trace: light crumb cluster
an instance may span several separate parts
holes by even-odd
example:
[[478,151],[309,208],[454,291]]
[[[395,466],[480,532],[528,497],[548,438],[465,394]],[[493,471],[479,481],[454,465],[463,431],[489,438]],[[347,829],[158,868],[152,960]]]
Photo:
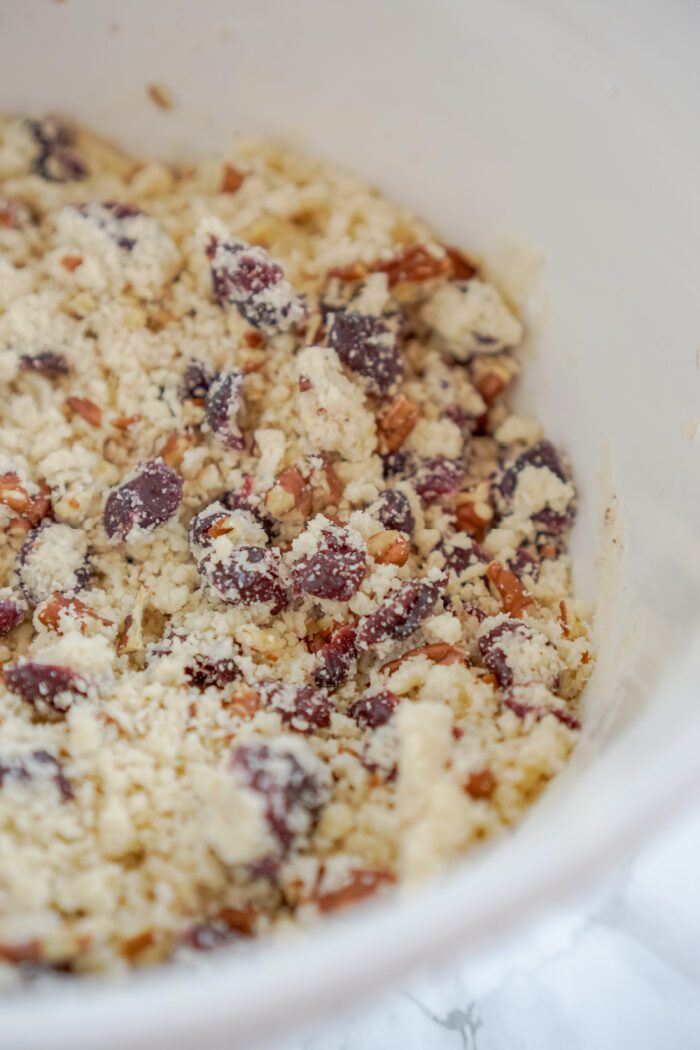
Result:
[[185,168],[134,160],[91,134],[54,119],[0,118],[0,712],[0,973],[9,980],[45,972],[111,972],[161,961],[304,923],[405,880],[433,874],[467,849],[513,825],[567,760],[580,727],[577,703],[593,663],[586,608],[572,597],[568,537],[577,506],[569,465],[533,421],[508,408],[523,324],[473,261],[357,180],[317,161],[263,143],[239,141],[225,156]]

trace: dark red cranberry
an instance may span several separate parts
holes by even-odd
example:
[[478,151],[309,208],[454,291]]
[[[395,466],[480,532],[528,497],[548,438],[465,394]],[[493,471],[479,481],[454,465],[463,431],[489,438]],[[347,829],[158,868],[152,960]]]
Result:
[[411,480],[415,490],[424,502],[431,502],[442,499],[458,491],[464,478],[464,467],[462,463],[442,456],[420,461]]
[[466,546],[458,546],[447,541],[441,548],[445,559],[445,569],[453,572],[458,576],[467,569],[477,564],[488,564],[492,559],[480,544],[473,540]]
[[[92,575],[92,567],[88,554],[84,533],[65,524],[45,520],[29,532],[17,555],[16,570],[22,592],[29,604],[35,606],[44,601],[53,593],[70,593],[80,590],[88,584]],[[85,556],[81,564],[72,571],[66,571],[64,566],[59,565],[55,576],[49,576],[44,572],[35,572],[35,558],[41,562],[44,552],[53,548],[60,552],[67,536],[84,548]]]
[[478,647],[483,666],[497,677],[499,685],[505,688],[512,685],[514,675],[504,650],[499,644],[500,640],[509,635],[515,634],[525,639],[532,638],[532,632],[528,625],[519,620],[511,619],[499,624],[480,637],[478,641]]
[[305,310],[302,302],[295,294],[285,277],[281,266],[272,260],[263,248],[249,245],[238,240],[220,241],[212,236],[206,250],[211,266],[213,298],[221,305],[228,303],[234,306],[249,323],[269,334],[284,331],[304,320]]
[[184,372],[182,384],[179,391],[179,397],[182,402],[190,400],[204,400],[217,375],[203,363],[197,360],[191,360]]
[[422,624],[427,617],[431,615],[445,586],[444,581],[405,581],[374,613],[365,617],[358,625],[356,639],[357,648],[361,650],[388,639],[401,640],[406,638]]
[[346,626],[340,628],[333,633],[330,638],[317,652],[317,666],[314,675],[315,684],[320,688],[332,691],[338,688],[345,683],[356,665],[355,626]]
[[395,452],[381,454],[383,474],[384,479],[401,478],[409,476],[414,469],[415,457],[409,452],[403,450],[399,450]]
[[229,512],[220,500],[215,502],[210,504],[191,519],[188,533],[189,545],[194,558],[198,561],[209,553],[214,539],[210,534],[210,528],[227,516]]
[[501,479],[499,488],[502,495],[506,500],[510,500],[514,494],[519,481],[519,476],[528,465],[540,469],[548,469],[563,481],[568,481],[568,477],[558,452],[551,442],[544,440],[532,446],[519,455],[505,471]]
[[212,382],[206,395],[205,406],[205,418],[211,430],[226,447],[239,450],[245,447],[244,438],[237,421],[243,402],[242,390],[244,377],[241,371],[233,369],[223,373]]
[[507,568],[521,579],[525,575],[536,581],[538,580],[540,569],[540,563],[537,557],[525,547],[518,547],[513,557],[508,560],[507,564]]
[[28,661],[22,661],[11,667],[6,667],[3,672],[4,681],[8,689],[35,707],[38,713],[43,714],[64,715],[76,697],[88,695],[88,685],[83,677],[69,667],[44,664]]
[[266,805],[266,818],[270,830],[277,840],[281,856],[287,854],[299,836],[303,836],[313,829],[325,799],[325,792],[313,769],[304,767],[296,753],[281,746],[259,742],[249,742],[235,746],[231,754],[230,765],[232,770],[248,788],[264,798]]
[[401,531],[411,536],[415,529],[415,519],[407,496],[398,489],[387,489],[380,494],[373,509],[376,515],[386,529]]
[[47,181],[58,182],[76,181],[84,178],[87,174],[86,166],[73,149],[73,133],[54,117],[45,117],[39,120],[26,122],[40,148],[35,164],[35,172]]
[[566,708],[553,705],[544,706],[529,701],[527,686],[511,688],[505,695],[503,701],[503,706],[511,711],[523,720],[529,714],[534,714],[537,721],[547,714],[551,715],[568,728],[574,730],[580,730],[581,722]]
[[450,406],[445,409],[445,416],[457,425],[461,432],[465,443],[469,441],[476,427],[476,420],[468,415],[464,409],[456,404]]
[[55,377],[68,374],[69,367],[64,356],[50,351],[44,351],[39,353],[31,355],[22,355],[20,359],[20,363],[22,371],[39,373],[51,377]]
[[119,247],[128,252],[132,251],[137,242],[134,226],[129,220],[143,215],[141,209],[134,205],[110,201],[94,202],[74,206],[76,211],[106,232]]
[[177,514],[182,498],[183,488],[182,478],[159,458],[141,464],[133,478],[121,486],[112,490],[106,500],[103,515],[103,524],[110,540],[126,540],[137,530],[147,532],[164,524]]
[[542,538],[559,536],[571,529],[576,517],[576,508],[572,501],[567,508],[566,512],[562,514],[555,512],[549,506],[532,515],[532,521],[536,526],[537,536]]
[[292,576],[295,589],[319,598],[341,601],[348,601],[357,591],[362,581],[366,565],[366,555],[365,548],[354,543],[348,530],[329,522],[328,527],[323,529],[317,548],[313,553],[302,556],[293,563]]
[[8,781],[28,782],[40,778],[50,778],[54,783],[63,802],[72,801],[75,796],[70,782],[64,773],[62,764],[55,756],[44,750],[38,750],[23,758],[8,762],[0,758],[0,789]]
[[226,561],[217,563],[208,558],[200,563],[200,570],[215,593],[227,604],[249,606],[258,603],[271,604],[271,614],[275,615],[282,611],[288,603],[287,594],[280,577],[281,556],[278,550],[249,545],[236,546]]
[[275,521],[262,511],[263,504],[261,498],[252,492],[253,477],[249,474],[244,480],[243,485],[239,491],[231,490],[223,494],[220,498],[221,503],[230,511],[241,510],[250,513],[253,517],[262,527],[271,539],[275,530]]
[[357,721],[360,726],[364,728],[376,729],[386,724],[392,717],[400,701],[399,697],[389,690],[385,690],[377,693],[363,696],[352,704],[348,712],[349,716]]
[[290,729],[303,733],[309,733],[330,726],[333,704],[325,693],[318,692],[309,686],[298,686],[275,681],[261,683],[258,688],[264,705],[280,714],[281,719]]
[[404,365],[398,332],[392,330],[382,318],[368,316],[357,311],[347,310],[332,314],[328,334],[328,344],[336,353],[345,366],[368,380],[373,390],[382,395],[386,395],[394,389],[403,377]]
[[13,598],[0,599],[0,636],[6,635],[12,630],[23,622],[26,616],[26,611],[25,607]]
[[240,672],[234,660],[230,658],[210,659],[204,655],[196,654],[193,663],[185,668],[185,674],[191,685],[200,690],[213,686],[218,689],[223,689],[237,678]]

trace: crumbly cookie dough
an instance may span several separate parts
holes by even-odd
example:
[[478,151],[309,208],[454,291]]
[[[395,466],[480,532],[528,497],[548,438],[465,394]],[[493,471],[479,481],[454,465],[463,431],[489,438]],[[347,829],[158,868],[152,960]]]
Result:
[[472,846],[512,825],[568,759],[580,729],[577,704],[593,660],[585,608],[572,597],[567,539],[577,504],[568,464],[535,423],[507,407],[523,324],[470,258],[438,241],[427,227],[343,172],[263,143],[240,142],[223,158],[180,170],[123,155],[95,136],[53,119],[0,119],[0,662],[0,965],[6,978],[45,972],[102,972],[149,964],[305,922],[402,881],[429,875]]

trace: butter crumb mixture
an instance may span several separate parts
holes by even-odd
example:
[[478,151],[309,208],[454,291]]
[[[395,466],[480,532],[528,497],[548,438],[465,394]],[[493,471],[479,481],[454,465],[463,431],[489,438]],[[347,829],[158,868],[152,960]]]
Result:
[[0,696],[0,976],[9,982],[39,973],[112,972],[205,951],[300,924],[408,880],[433,874],[458,855],[515,823],[568,758],[580,728],[577,703],[593,663],[586,608],[572,597],[568,539],[577,504],[569,464],[532,420],[508,408],[523,324],[470,258],[355,179],[317,161],[259,142],[239,141],[224,157],[181,168],[129,158],[92,134],[56,119],[0,118]]

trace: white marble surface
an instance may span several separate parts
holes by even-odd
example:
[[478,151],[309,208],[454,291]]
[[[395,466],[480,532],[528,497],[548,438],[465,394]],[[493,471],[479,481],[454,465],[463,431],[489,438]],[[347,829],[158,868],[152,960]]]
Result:
[[700,802],[696,810],[638,855],[635,860],[567,907],[556,909],[536,926],[477,960],[457,961],[440,974],[422,975],[322,1028],[277,1044],[272,1050],[555,1050],[692,1050],[700,1049]]

